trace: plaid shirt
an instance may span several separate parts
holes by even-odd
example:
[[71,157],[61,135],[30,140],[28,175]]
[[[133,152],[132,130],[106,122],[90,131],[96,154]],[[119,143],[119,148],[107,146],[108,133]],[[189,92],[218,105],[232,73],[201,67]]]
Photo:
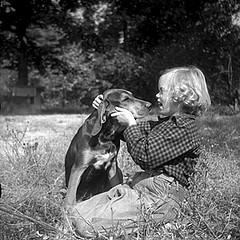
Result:
[[197,128],[195,122],[195,117],[188,115],[186,116],[174,116],[170,118],[160,119],[156,121],[141,122],[136,125],[131,126],[126,129],[123,134],[125,140],[127,144],[128,150],[134,161],[145,171],[155,171],[160,173],[162,172],[173,177],[183,185],[188,187],[188,178],[193,172],[195,163],[196,163],[195,159],[199,157],[199,138]]

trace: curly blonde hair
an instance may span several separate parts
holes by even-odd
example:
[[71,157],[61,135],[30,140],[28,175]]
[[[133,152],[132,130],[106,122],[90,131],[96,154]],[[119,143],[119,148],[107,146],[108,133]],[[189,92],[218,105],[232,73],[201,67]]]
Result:
[[171,99],[176,102],[183,102],[182,112],[190,114],[199,115],[210,107],[211,103],[210,97],[208,91],[206,82],[205,77],[202,71],[196,67],[193,66],[189,67],[180,67],[169,69],[164,72],[160,78],[160,80],[164,78],[168,81],[168,88],[169,100]]

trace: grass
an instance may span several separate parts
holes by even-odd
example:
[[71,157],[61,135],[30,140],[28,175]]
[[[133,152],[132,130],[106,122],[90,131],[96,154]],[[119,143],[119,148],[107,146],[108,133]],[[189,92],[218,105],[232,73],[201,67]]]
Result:
[[[69,229],[64,218],[62,209],[63,197],[60,191],[64,185],[64,158],[66,151],[73,136],[86,117],[86,115],[43,115],[39,116],[0,116],[0,170],[0,180],[3,190],[2,198],[0,200],[0,239],[38,239],[51,240],[60,239],[78,239]],[[236,240],[240,238],[240,136],[240,116],[221,116],[213,114],[201,118],[198,122],[203,146],[202,155],[197,166],[197,173],[191,183],[191,193],[187,201],[183,204],[181,217],[170,225],[158,226],[146,212],[142,211],[143,224],[139,225],[138,233],[128,238],[122,229],[113,229],[105,234],[100,239],[183,239],[217,239],[221,240],[230,239]],[[120,164],[126,177],[134,173],[138,168],[133,162],[126,151],[126,147],[123,143],[119,155]]]

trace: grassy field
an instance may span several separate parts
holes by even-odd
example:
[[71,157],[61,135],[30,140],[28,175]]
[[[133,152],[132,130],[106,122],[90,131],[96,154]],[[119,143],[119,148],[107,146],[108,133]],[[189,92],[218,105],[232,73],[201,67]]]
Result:
[[[64,187],[64,157],[71,140],[73,136],[86,117],[86,115],[41,115],[37,116],[0,116],[0,180],[3,190],[0,202],[0,239],[39,239],[50,240],[59,239],[77,239],[65,223],[62,210],[63,197],[60,190]],[[198,122],[203,146],[202,155],[197,166],[197,173],[191,184],[191,193],[187,201],[183,204],[181,217],[170,225],[157,227],[150,217],[143,213],[144,224],[139,227],[138,235],[133,235],[130,239],[217,239],[221,240],[230,239],[240,239],[240,116],[221,116],[213,114],[201,118]],[[125,176],[131,175],[137,168],[126,151],[126,146],[122,144],[119,156],[120,165],[123,170]],[[103,235],[100,239],[127,239],[125,235],[120,235],[116,230]]]

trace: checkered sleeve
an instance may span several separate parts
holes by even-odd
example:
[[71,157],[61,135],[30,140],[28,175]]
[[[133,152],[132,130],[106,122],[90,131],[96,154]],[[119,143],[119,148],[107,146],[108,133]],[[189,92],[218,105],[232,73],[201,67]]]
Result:
[[133,159],[141,168],[145,170],[158,168],[164,165],[168,162],[197,147],[199,143],[198,141],[197,130],[194,121],[187,121],[183,122],[179,125],[175,124],[172,120],[170,120],[156,126],[150,131],[146,134],[143,134],[141,129],[138,125],[130,126],[125,130],[123,135],[125,139],[127,144],[128,150]]

